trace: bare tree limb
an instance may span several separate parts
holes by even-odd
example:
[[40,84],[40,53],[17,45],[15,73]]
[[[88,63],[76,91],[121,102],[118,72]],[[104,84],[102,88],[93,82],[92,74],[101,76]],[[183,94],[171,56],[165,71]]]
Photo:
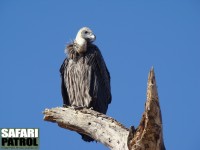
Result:
[[57,107],[59,108],[45,109],[44,113],[45,115],[44,120],[46,121],[57,122],[60,127],[75,131],[81,133],[88,135],[97,141],[101,142],[102,143],[111,149],[126,150],[128,150],[127,144],[128,143],[123,141],[127,141],[127,137],[129,133],[128,129],[126,128],[121,124],[112,118],[109,117],[105,115],[89,109],[75,110],[71,107],[67,108]]
[[125,127],[120,123],[114,119],[98,112],[88,109],[75,110],[74,108],[70,107],[66,108],[60,107],[49,109],[45,109],[44,114],[45,114],[44,119],[45,121],[56,122],[60,127],[64,128],[81,133],[82,133],[91,137],[97,141],[100,142],[108,147],[113,150],[165,150],[164,141],[163,143],[162,121],[161,112],[159,102],[154,71],[152,67],[149,73],[147,87],[147,100],[145,106],[145,111],[141,120],[140,124],[136,130],[133,126],[129,129]]

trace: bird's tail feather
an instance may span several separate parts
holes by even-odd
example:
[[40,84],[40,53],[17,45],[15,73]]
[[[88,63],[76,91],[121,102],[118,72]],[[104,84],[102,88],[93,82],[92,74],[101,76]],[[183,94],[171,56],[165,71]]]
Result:
[[83,134],[79,134],[81,135],[83,140],[86,142],[93,142],[95,140],[89,136]]

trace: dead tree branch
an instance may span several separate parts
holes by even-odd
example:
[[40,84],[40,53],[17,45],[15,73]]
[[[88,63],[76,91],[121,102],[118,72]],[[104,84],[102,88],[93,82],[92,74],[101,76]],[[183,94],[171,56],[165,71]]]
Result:
[[75,110],[71,107],[66,108],[60,107],[49,109],[45,109],[44,114],[44,121],[56,122],[60,127],[88,135],[97,141],[100,142],[108,147],[113,150],[165,150],[163,139],[162,124],[162,120],[160,107],[159,103],[157,90],[155,76],[154,71],[155,70],[151,69],[148,77],[147,90],[147,100],[145,106],[145,111],[141,120],[140,124],[136,130],[133,126],[129,129],[125,127],[120,123],[114,119],[98,112],[88,109]]
[[67,108],[57,107],[59,108],[46,109],[44,112],[45,115],[44,120],[53,122],[57,122],[60,127],[75,131],[81,133],[88,135],[97,141],[101,142],[102,143],[111,149],[127,150],[127,144],[122,141],[127,141],[127,137],[129,133],[128,129],[126,128],[121,124],[112,118],[109,117],[105,115],[89,109],[75,110],[71,107]]

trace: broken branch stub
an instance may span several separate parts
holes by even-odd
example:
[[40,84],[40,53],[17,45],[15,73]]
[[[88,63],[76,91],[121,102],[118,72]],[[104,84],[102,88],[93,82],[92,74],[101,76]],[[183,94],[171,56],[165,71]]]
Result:
[[156,83],[154,70],[153,67],[150,71],[148,78],[147,87],[147,99],[145,105],[145,112],[144,112],[140,123],[137,129],[136,129],[134,137],[129,141],[128,142],[128,146],[130,150],[165,150],[165,148],[163,138],[162,119],[159,101]]

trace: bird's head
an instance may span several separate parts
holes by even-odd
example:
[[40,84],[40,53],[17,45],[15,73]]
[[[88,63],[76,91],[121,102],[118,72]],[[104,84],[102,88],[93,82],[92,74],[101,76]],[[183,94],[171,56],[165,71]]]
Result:
[[87,27],[84,27],[80,29],[77,34],[75,41],[75,47],[74,47],[77,52],[79,53],[83,53],[87,51],[87,45],[93,42],[93,40],[94,42],[96,38],[92,31],[92,30]]
[[91,29],[87,27],[84,27],[80,29],[77,34],[75,41],[80,45],[81,45],[86,42],[89,43],[87,42],[92,43],[94,41],[95,41],[96,38]]

